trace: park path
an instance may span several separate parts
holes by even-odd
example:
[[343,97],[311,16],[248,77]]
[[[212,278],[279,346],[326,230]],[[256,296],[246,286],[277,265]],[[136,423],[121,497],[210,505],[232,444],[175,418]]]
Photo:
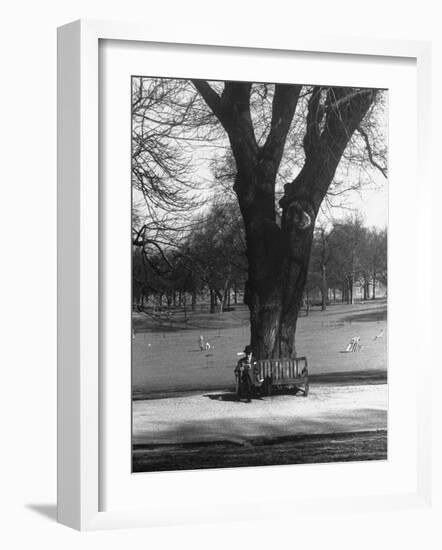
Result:
[[138,446],[147,446],[225,441],[240,443],[258,439],[274,439],[304,435],[349,433],[387,429],[388,384],[346,386],[320,385],[311,386],[309,397],[289,395],[277,395],[255,399],[250,403],[238,402],[233,394],[226,392],[210,392],[171,398],[133,401],[133,445]]

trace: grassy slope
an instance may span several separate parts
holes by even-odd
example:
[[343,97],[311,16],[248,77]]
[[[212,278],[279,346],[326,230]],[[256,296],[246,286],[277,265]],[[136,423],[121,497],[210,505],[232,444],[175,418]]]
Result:
[[[187,323],[183,323],[183,314],[177,313],[172,321],[149,318],[142,314],[135,314],[133,319],[136,335],[133,344],[133,386],[134,396],[139,397],[162,391],[181,390],[215,389],[231,387],[234,381],[233,370],[237,360],[236,352],[241,351],[249,341],[248,312],[244,306],[237,306],[234,311],[222,314],[197,313],[189,317]],[[326,312],[314,311],[307,317],[301,317],[298,322],[297,337],[298,355],[308,356],[310,374],[314,375],[338,372],[344,373],[381,370],[385,371],[387,367],[387,338],[375,339],[380,330],[387,328],[387,312],[385,303],[369,302],[363,304],[330,306]],[[357,353],[342,353],[352,336],[360,336],[363,349]],[[211,350],[200,352],[197,339],[200,334],[211,344]]]

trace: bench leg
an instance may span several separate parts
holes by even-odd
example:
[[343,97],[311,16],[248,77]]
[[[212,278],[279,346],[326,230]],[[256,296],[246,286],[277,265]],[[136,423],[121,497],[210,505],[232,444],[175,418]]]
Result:
[[272,394],[272,382],[271,378],[266,378],[265,383],[264,381],[265,387],[265,392],[267,396],[271,396]]

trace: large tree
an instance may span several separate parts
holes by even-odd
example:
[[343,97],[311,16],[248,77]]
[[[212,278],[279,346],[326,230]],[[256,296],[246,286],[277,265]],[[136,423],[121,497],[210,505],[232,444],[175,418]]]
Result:
[[311,87],[306,105],[303,144],[303,165],[297,176],[291,181],[285,184],[278,211],[276,199],[276,182],[288,136],[303,89],[300,85],[275,84],[272,96],[270,124],[264,140],[258,139],[251,111],[252,83],[225,82],[221,89],[204,80],[193,80],[194,85],[226,132],[236,165],[234,187],[244,222],[248,265],[248,278],[246,286],[246,302],[250,310],[251,332],[251,344],[258,358],[295,356],[295,334],[298,315],[307,274],[315,222],[322,203],[333,181],[336,170],[355,131],[359,127],[375,100],[377,90],[340,87]]

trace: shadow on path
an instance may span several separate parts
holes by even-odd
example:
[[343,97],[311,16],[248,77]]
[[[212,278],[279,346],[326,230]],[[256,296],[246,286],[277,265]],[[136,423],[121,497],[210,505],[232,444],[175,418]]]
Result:
[[[232,392],[227,393],[205,394],[204,397],[208,397],[210,399],[219,401],[232,402],[238,402],[239,404],[240,400],[237,394],[233,392]],[[260,396],[252,396],[252,401],[258,400],[262,400],[264,399]]]

